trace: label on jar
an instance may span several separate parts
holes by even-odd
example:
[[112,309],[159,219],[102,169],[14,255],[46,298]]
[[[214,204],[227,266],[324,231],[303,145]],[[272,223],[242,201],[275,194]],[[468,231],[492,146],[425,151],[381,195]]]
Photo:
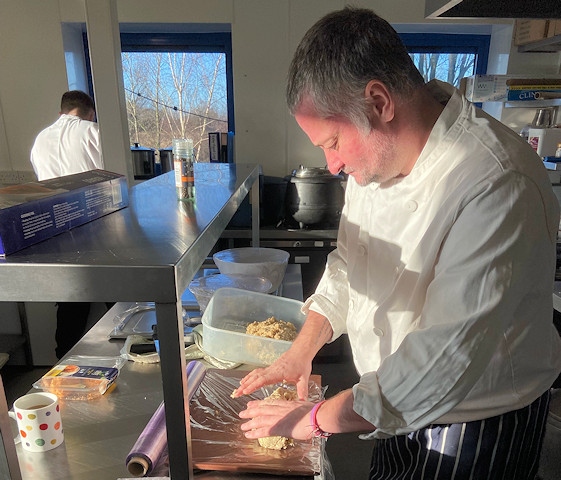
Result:
[[194,198],[194,177],[192,160],[185,158],[175,158],[174,162],[175,182],[177,194],[179,199],[187,199]]

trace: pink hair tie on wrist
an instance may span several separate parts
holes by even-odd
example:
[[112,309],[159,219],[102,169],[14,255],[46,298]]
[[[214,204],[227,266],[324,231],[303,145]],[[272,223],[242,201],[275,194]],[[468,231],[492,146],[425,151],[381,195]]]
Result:
[[313,433],[315,437],[326,438],[330,437],[333,433],[329,433],[322,430],[317,421],[317,413],[319,409],[325,402],[325,399],[315,404],[310,413],[310,422],[313,429]]

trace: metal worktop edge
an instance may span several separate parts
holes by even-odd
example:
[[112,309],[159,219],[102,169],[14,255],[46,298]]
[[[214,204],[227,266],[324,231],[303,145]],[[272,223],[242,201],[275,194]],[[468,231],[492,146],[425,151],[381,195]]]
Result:
[[178,201],[175,192],[173,171],[130,188],[130,205],[126,208],[27,248],[0,260],[0,279],[3,285],[0,301],[150,301],[173,302],[178,298],[218,239],[258,176],[258,167],[254,165],[237,164],[197,164],[196,199],[194,203]]

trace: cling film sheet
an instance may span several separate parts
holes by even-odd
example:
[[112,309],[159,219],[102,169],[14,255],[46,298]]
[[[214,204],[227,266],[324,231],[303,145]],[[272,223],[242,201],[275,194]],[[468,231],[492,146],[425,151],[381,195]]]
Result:
[[[190,403],[192,446],[194,466],[201,469],[253,472],[289,475],[312,475],[321,473],[322,450],[323,446],[321,439],[315,438],[308,441],[294,441],[294,445],[282,450],[272,450],[260,446],[257,440],[246,439],[239,426],[245,421],[239,418],[238,413],[245,408],[248,401],[254,399],[262,399],[270,395],[279,385],[268,386],[251,395],[233,399],[230,394],[239,386],[239,380],[247,373],[233,370],[209,370]],[[324,396],[321,388],[316,382],[310,382],[309,391],[309,400],[318,401]]]
[[[250,395],[233,399],[230,394],[239,386],[239,381],[248,372],[235,370],[207,369],[200,376],[200,362],[191,362],[188,366],[188,385],[190,401],[192,458],[194,468],[200,470],[216,470],[236,472],[261,473],[288,476],[313,476],[328,480],[332,478],[330,465],[324,455],[325,440],[317,438],[307,441],[294,440],[294,445],[282,450],[272,450],[260,446],[257,440],[248,439],[243,435],[240,426],[243,421],[237,414],[246,407],[247,402],[253,399],[262,399],[270,395],[278,386],[291,387],[287,385],[270,385]],[[162,428],[165,433],[165,419],[163,408],[159,408],[127,458],[128,471],[138,476],[161,473],[166,466],[161,464],[167,461],[167,445],[162,443]],[[323,392],[319,378],[313,376],[309,386],[309,400],[316,402],[323,398]],[[189,381],[189,366],[192,371],[191,377],[199,377],[200,382],[193,393],[191,389],[195,382]],[[148,469],[140,467],[133,462],[142,457],[141,465],[149,465]],[[136,448],[141,441],[143,452]],[[154,442],[159,444],[156,448],[152,448]]]

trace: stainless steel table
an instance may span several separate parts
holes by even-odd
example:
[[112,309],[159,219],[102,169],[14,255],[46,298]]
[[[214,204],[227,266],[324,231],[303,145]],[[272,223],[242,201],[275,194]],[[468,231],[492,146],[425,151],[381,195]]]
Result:
[[[98,399],[87,401],[63,401],[61,407],[65,441],[60,447],[44,453],[30,453],[18,446],[17,451],[23,480],[112,480],[131,476],[126,469],[125,458],[151,417],[163,399],[161,364],[142,364],[129,361],[123,366],[115,389]],[[108,336],[115,326],[116,316],[135,304],[127,302],[121,302],[114,305],[107,313],[67,355],[91,355],[118,356],[125,340],[110,340]],[[300,269],[299,265],[288,265],[282,289],[284,296],[302,300]],[[255,475],[234,474],[226,472],[200,472],[194,477],[209,480],[236,479],[255,479]],[[283,480],[291,480],[283,476]]]
[[[193,476],[188,441],[189,413],[185,398],[186,386],[181,295],[213,247],[231,218],[251,188],[252,198],[259,198],[259,166],[239,164],[197,164],[195,170],[196,202],[177,201],[172,171],[130,189],[130,203],[129,207],[30,247],[0,260],[0,301],[85,301],[89,302],[156,301],[156,313],[161,350],[161,380],[166,407],[166,421],[168,437],[174,439],[169,444],[171,475],[174,479],[187,479]],[[125,436],[139,418],[145,415],[143,398],[133,399],[126,405],[108,405],[115,413],[115,422],[119,423]],[[106,440],[100,440],[99,450],[92,440],[88,445],[89,452],[71,453],[78,455],[92,455],[103,465],[104,457],[112,453],[101,446]],[[252,202],[254,244],[259,245],[259,202]],[[87,434],[101,439],[106,424],[101,424],[99,430],[90,425]],[[127,409],[131,412],[122,416],[121,409]],[[74,413],[87,416],[87,410]]]

